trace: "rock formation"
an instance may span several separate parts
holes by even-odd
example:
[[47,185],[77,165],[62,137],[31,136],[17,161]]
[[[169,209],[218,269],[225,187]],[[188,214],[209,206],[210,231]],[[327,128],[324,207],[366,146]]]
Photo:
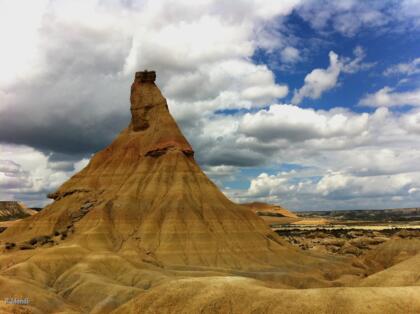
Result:
[[265,203],[259,202],[251,202],[253,203],[248,203],[242,204],[252,209],[257,215],[262,216],[274,216],[283,217],[294,218],[298,218],[298,216],[294,213],[282,207],[277,205],[273,205]]
[[0,201],[0,221],[10,220],[14,220],[24,218],[33,215],[37,212],[27,207],[24,203],[15,201]]
[[[194,159],[194,152],[170,114],[165,99],[154,82],[156,73],[137,72],[131,88],[131,122],[108,147],[95,154],[88,165],[48,196],[55,200],[37,214],[17,222],[0,234],[0,299],[15,298],[29,300],[27,305],[0,303],[0,313],[237,313],[326,312],[355,313],[356,306],[361,306],[367,302],[373,302],[375,310],[367,307],[365,313],[394,313],[396,309],[407,312],[420,310],[417,287],[398,287],[380,290],[371,287],[335,288],[347,280],[356,280],[364,274],[363,267],[346,258],[305,252],[294,248],[275,233],[247,206],[236,204],[227,199],[202,171]],[[410,276],[414,274],[418,260],[414,260],[410,267]]]
[[94,249],[100,248],[113,251],[134,250],[141,255],[147,255],[147,259],[156,264],[162,265],[249,269],[271,268],[283,264],[286,259],[283,253],[299,255],[274,233],[248,208],[235,204],[225,197],[203,172],[194,160],[194,152],[169,112],[167,102],[154,82],[157,74],[145,71],[136,73],[130,96],[132,118],[128,127],[120,133],[113,143],[93,156],[89,164],[49,196],[55,201],[37,215],[10,228],[2,234],[2,239],[9,242],[26,242],[34,238],[59,234],[83,247]]

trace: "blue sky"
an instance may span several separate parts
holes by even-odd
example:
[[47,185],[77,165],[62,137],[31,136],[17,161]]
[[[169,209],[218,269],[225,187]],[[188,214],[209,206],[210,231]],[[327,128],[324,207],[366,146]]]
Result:
[[36,0],[29,2],[18,0],[0,2],[0,37],[2,41],[0,85],[0,199],[18,199],[35,206],[46,204],[45,194],[54,190],[70,176],[87,164],[91,155],[106,146],[129,121],[128,93],[134,72],[140,69],[155,69],[158,75],[157,83],[168,100],[170,110],[195,149],[197,160],[208,175],[233,201],[246,202],[257,200],[280,204],[295,210],[409,207],[420,205],[420,0],[387,1],[277,0],[239,0],[229,3],[217,0],[142,1],[94,0]]
[[[299,37],[302,41],[302,49],[306,49],[305,43],[313,41],[315,46],[307,50],[307,55],[290,69],[280,69],[269,60],[279,61],[275,59],[276,50],[270,54],[263,50],[258,50],[252,58],[258,63],[267,64],[276,76],[276,80],[286,82],[291,90],[298,89],[301,85],[309,69],[328,67],[328,52],[332,50],[341,56],[352,57],[352,50],[359,46],[363,48],[366,55],[364,62],[373,64],[370,69],[339,77],[340,84],[333,89],[323,94],[321,98],[315,100],[307,99],[300,103],[301,106],[322,109],[327,109],[339,106],[351,108],[356,111],[369,111],[373,109],[361,108],[357,106],[358,101],[367,93],[371,93],[384,86],[397,86],[399,81],[405,77],[401,74],[388,76],[382,75],[384,71],[395,64],[404,63],[408,60],[413,60],[418,57],[420,48],[420,32],[416,29],[405,31],[391,31],[399,25],[400,21],[391,21],[387,31],[375,28],[363,29],[351,36],[336,32],[325,34],[314,29],[296,13],[292,13],[283,23],[293,26],[286,29],[293,29],[293,35]],[[416,87],[417,82],[412,81],[398,86],[398,90],[403,91]],[[291,100],[293,93],[290,94],[282,100],[287,102]]]

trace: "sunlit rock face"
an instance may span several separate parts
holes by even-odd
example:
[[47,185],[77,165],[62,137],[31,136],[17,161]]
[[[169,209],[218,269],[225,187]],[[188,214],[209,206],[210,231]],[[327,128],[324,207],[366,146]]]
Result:
[[[48,206],[32,221],[26,221],[7,230],[2,236],[13,242],[26,241],[34,237],[40,237],[67,230],[65,242],[70,241],[88,249],[119,250],[135,251],[141,258],[157,265],[169,265],[252,269],[271,268],[284,263],[283,253],[291,249],[248,208],[231,202],[204,173],[194,159],[193,149],[170,114],[166,100],[155,83],[156,73],[150,70],[135,73],[130,96],[132,118],[128,127],[122,131],[110,145],[94,155],[86,167],[48,196],[56,201]],[[298,253],[290,251],[293,256]]]
[[152,156],[158,156],[170,149],[178,149],[188,156],[193,156],[194,153],[190,145],[181,133],[178,127],[169,112],[167,102],[161,93],[159,89],[155,84],[156,74],[154,71],[143,71],[141,72],[136,72],[133,84],[132,82],[130,100],[131,104],[130,109],[132,117],[129,128],[135,132],[143,132],[148,131],[145,142],[150,139],[151,144],[145,154]]
[[156,74],[154,71],[144,71],[135,73],[135,79],[131,88],[131,97],[130,95],[131,108],[130,108],[132,117],[131,121],[132,127],[134,131],[141,131],[149,128],[150,124],[149,118],[151,110],[158,110],[162,106],[167,107],[166,101],[155,84]]

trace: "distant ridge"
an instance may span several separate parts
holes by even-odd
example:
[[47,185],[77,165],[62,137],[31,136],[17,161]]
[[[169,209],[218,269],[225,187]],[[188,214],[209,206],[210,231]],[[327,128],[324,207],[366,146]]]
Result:
[[294,213],[288,210],[283,207],[277,205],[273,205],[261,202],[253,202],[251,203],[244,203],[243,205],[248,207],[252,209],[255,213],[261,216],[275,216],[293,218],[298,218],[298,216]]
[[27,207],[24,203],[16,201],[0,201],[0,221],[14,220],[23,218],[28,217],[35,214],[37,212]]

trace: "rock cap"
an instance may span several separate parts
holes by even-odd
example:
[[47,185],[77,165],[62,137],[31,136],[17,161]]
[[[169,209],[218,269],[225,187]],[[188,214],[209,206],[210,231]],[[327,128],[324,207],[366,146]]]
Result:
[[137,80],[143,83],[146,82],[151,82],[151,83],[155,82],[156,77],[156,73],[157,72],[153,71],[143,70],[145,71],[140,71],[135,73],[135,80]]

